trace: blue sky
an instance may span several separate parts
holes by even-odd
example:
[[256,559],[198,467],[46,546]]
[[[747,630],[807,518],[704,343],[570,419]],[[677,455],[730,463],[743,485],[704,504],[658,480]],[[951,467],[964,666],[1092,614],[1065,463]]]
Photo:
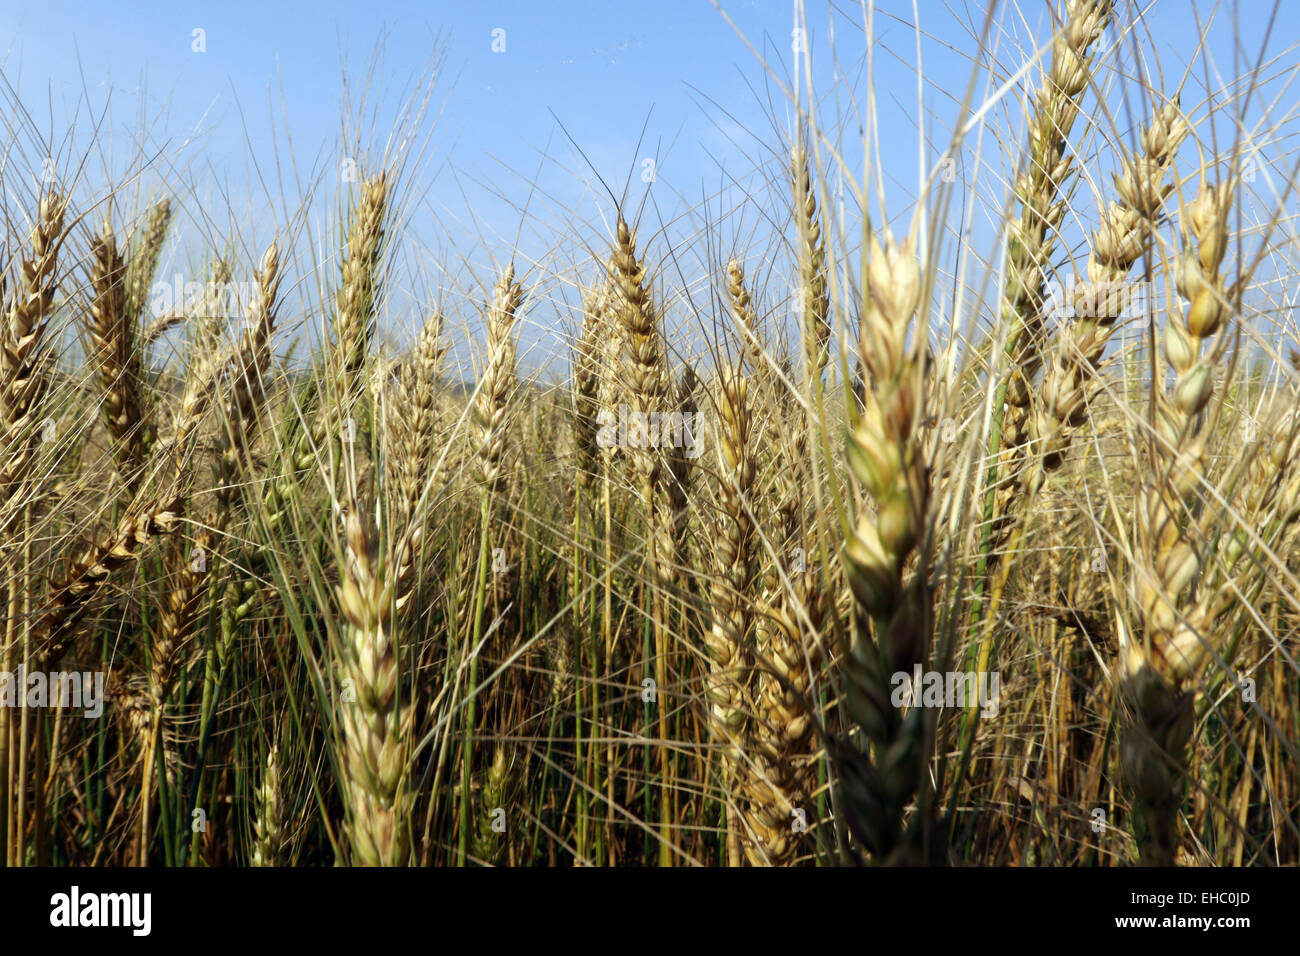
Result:
[[[405,98],[439,46],[445,51],[417,156],[410,162],[403,221],[405,240],[393,311],[401,315],[424,300],[480,291],[499,260],[515,247],[540,284],[533,333],[563,321],[561,302],[577,300],[570,283],[609,234],[612,202],[598,178],[636,207],[645,200],[641,232],[665,260],[666,281],[690,288],[714,262],[736,251],[765,263],[780,256],[772,226],[783,194],[774,162],[793,115],[781,85],[790,83],[794,6],[789,0],[736,0],[717,7],[707,0],[667,0],[657,3],[571,2],[354,2],[56,2],[0,6],[0,47],[4,77],[44,134],[85,144],[94,118],[106,116],[86,179],[137,169],[148,155],[170,184],[186,183],[173,266],[193,271],[202,249],[234,231],[250,257],[298,215],[310,223],[305,259],[333,242],[327,215],[339,145],[345,74],[353,99],[376,61],[362,122],[379,151]],[[984,6],[918,2],[924,84],[918,94],[913,4],[889,0],[876,4],[874,73],[885,194],[891,217],[906,214],[918,180],[918,114],[945,143],[970,73]],[[862,168],[857,128],[866,111],[866,47],[857,5],[830,6],[809,0],[806,23],[821,116],[842,132],[854,171]],[[1156,51],[1168,87],[1176,84],[1197,47],[1197,19],[1219,18],[1209,44],[1219,71],[1233,74],[1234,35],[1243,55],[1256,57],[1271,8],[1267,3],[1215,6],[1163,0],[1148,10],[1138,30],[1142,44]],[[1010,67],[1048,37],[1046,5],[1000,6],[990,59]],[[1021,103],[1009,96],[989,115],[992,124],[1020,142]],[[1269,50],[1282,54],[1295,34],[1284,16]],[[319,181],[319,201],[304,215],[294,202]],[[301,289],[329,278],[300,261]],[[984,188],[994,198],[1005,169],[986,172]],[[160,186],[148,171],[139,182],[142,197]],[[1189,90],[1202,86],[1203,63],[1194,71]],[[1142,110],[1142,103],[1117,103],[1114,111]],[[987,96],[989,77],[982,76],[975,96]],[[195,29],[202,30],[204,52],[195,52]],[[654,182],[641,181],[653,160]]]

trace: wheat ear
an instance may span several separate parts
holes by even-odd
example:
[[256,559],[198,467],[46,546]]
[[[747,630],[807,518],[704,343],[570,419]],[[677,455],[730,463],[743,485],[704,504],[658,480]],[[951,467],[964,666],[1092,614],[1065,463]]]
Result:
[[158,631],[151,650],[150,693],[155,713],[159,718],[174,685],[177,661],[181,658],[181,649],[194,628],[203,597],[206,593],[206,578],[213,539],[212,530],[201,526],[194,536],[193,548],[187,557],[179,546],[173,550],[171,562],[173,566],[172,584],[160,613]]
[[735,257],[729,259],[726,269],[728,295],[730,299],[732,316],[742,343],[742,368],[746,368],[750,376],[764,376],[767,366],[763,345],[760,339],[757,319],[746,284],[744,269]]
[[1012,510],[1023,485],[1027,443],[1031,440],[1033,384],[1041,365],[1046,297],[1046,270],[1056,242],[1055,234],[1066,211],[1065,186],[1074,173],[1072,156],[1066,152],[1069,136],[1080,111],[1080,102],[1090,77],[1092,48],[1112,16],[1113,0],[1067,0],[1064,23],[1053,39],[1051,65],[1036,96],[1030,121],[1028,165],[1015,181],[1014,194],[1020,208],[1020,219],[1009,224],[1006,245],[1006,277],[1001,304],[1001,318],[1009,330],[1004,353],[1010,362],[1009,378],[1004,388],[995,439],[1001,446],[999,461],[1000,479],[995,483],[991,554],[995,556],[1011,529],[1004,517]]
[[340,702],[340,719],[344,741],[344,759],[353,863],[371,866],[395,866],[407,863],[409,795],[407,787],[406,748],[413,722],[413,708],[400,700],[397,637],[392,626],[393,582],[386,569],[375,567],[371,555],[370,540],[358,510],[349,506],[345,518],[346,559],[338,596],[347,627],[337,646],[336,663],[344,688]]
[[394,446],[393,478],[398,510],[396,526],[399,530],[394,559],[399,611],[408,603],[413,593],[416,566],[424,531],[420,505],[426,487],[436,488],[440,482],[438,456],[433,450],[438,417],[437,408],[438,380],[446,345],[442,336],[443,316],[436,311],[424,325],[420,338],[400,381],[401,406],[396,417],[397,436]]
[[1218,637],[1209,632],[1211,594],[1197,594],[1192,587],[1201,572],[1206,545],[1194,511],[1200,484],[1204,480],[1209,429],[1204,414],[1214,390],[1215,351],[1202,355],[1203,344],[1215,335],[1231,315],[1220,271],[1228,240],[1226,221],[1232,190],[1203,182],[1198,196],[1184,212],[1184,231],[1188,246],[1177,264],[1176,286],[1189,305],[1181,321],[1170,318],[1164,326],[1164,356],[1176,379],[1171,393],[1157,379],[1152,382],[1155,432],[1149,445],[1153,483],[1140,490],[1137,505],[1139,553],[1150,558],[1134,565],[1134,583],[1142,625],[1140,639],[1124,630],[1120,646],[1121,683],[1131,712],[1121,746],[1121,770],[1135,800],[1135,831],[1142,864],[1173,866],[1177,848],[1177,816],[1186,773],[1186,747],[1192,732],[1194,690],[1187,689]]
[[156,504],[135,510],[123,517],[112,534],[87,548],[80,558],[72,562],[70,568],[51,582],[51,593],[34,629],[38,641],[40,661],[47,665],[61,659],[75,633],[75,627],[89,608],[89,603],[113,572],[136,560],[145,544],[153,538],[170,534],[180,526],[183,498],[173,489],[169,496],[161,497]]
[[143,374],[138,341],[138,328],[132,320],[127,301],[127,270],[110,223],[106,222],[91,244],[93,301],[90,308],[93,355],[104,391],[103,410],[119,469],[130,485],[144,459],[146,421],[143,400]]
[[436,311],[423,326],[418,342],[400,379],[401,408],[397,417],[398,435],[396,454],[395,489],[397,493],[401,522],[407,524],[418,506],[424,487],[437,484],[437,474],[429,472],[437,422],[437,390],[442,361],[447,349],[443,336],[443,315]]
[[46,324],[53,310],[57,260],[64,236],[63,230],[66,201],[58,195],[49,194],[41,198],[38,216],[31,233],[31,254],[21,259],[21,277],[0,331],[0,500],[0,529],[7,528],[12,515],[10,503],[23,497],[20,493],[36,453],[37,421],[48,386],[45,357],[47,353]]
[[341,281],[336,314],[336,382],[341,400],[349,402],[359,387],[361,372],[365,364],[373,331],[383,234],[388,198],[388,180],[385,172],[364,181],[348,235],[346,255],[341,266]]
[[829,358],[829,344],[831,336],[830,313],[825,247],[818,218],[808,153],[802,144],[796,143],[792,150],[791,167],[797,240],[797,257],[800,279],[797,306],[800,317],[806,376],[809,381],[819,380]]
[[256,792],[256,810],[254,820],[254,844],[250,864],[255,867],[274,867],[281,864],[281,856],[285,842],[280,750],[277,744],[273,744],[268,752],[265,770]]
[[[734,367],[725,369],[719,383],[718,426],[719,504],[714,532],[714,570],[710,578],[712,621],[704,640],[710,663],[706,686],[712,732],[721,748],[723,776],[728,798],[728,817],[739,804],[745,769],[742,759],[752,707],[749,690],[752,668],[753,585],[755,578],[755,536],[751,500],[756,472],[751,443],[751,414],[748,398],[748,381]],[[729,825],[729,859],[733,865],[739,862],[737,851],[748,839],[737,832]]]
[[475,421],[478,433],[479,454],[478,461],[481,481],[495,492],[501,489],[509,462],[510,445],[509,420],[517,388],[516,351],[514,328],[518,311],[523,300],[523,287],[514,280],[514,264],[506,266],[497,282],[487,318],[487,361],[478,385],[475,406]]
[[[170,200],[164,198],[151,206],[137,244],[133,243],[126,282],[125,310],[131,325],[139,327],[143,318],[150,291],[173,214]],[[141,347],[146,346],[151,340],[146,333],[142,338]]]
[[[671,865],[674,840],[671,823],[672,771],[667,743],[670,736],[669,716],[664,695],[678,673],[666,624],[666,596],[673,592],[679,567],[674,533],[678,525],[676,503],[684,504],[685,488],[681,480],[686,463],[684,457],[666,468],[659,447],[634,449],[633,460],[646,510],[646,560],[649,571],[649,585],[646,591],[654,640],[654,682],[658,689],[657,728],[661,742],[657,750],[662,783],[659,789],[659,840],[661,865]],[[637,255],[636,236],[619,212],[615,246],[608,270],[614,293],[614,307],[620,320],[622,349],[619,367],[624,387],[638,414],[661,416],[670,397],[671,383],[666,357],[666,347],[655,306],[649,294],[645,263]]]
[[595,482],[597,475],[596,449],[601,396],[603,354],[602,349],[605,336],[609,334],[606,289],[602,286],[585,292],[583,298],[583,323],[573,351],[571,390],[574,407],[575,441],[578,483],[585,490],[589,490]]
[[1037,454],[1043,466],[1032,481],[1036,486],[1047,473],[1060,467],[1074,431],[1087,418],[1089,399],[1087,387],[1125,305],[1130,271],[1145,253],[1162,216],[1162,210],[1173,184],[1165,179],[1168,168],[1190,129],[1176,101],[1159,108],[1141,134],[1141,151],[1127,158],[1115,182],[1120,197],[1109,205],[1097,230],[1093,232],[1086,284],[1076,299],[1076,320],[1061,328],[1054,364],[1045,375],[1036,420]]
[[909,860],[916,847],[903,837],[903,812],[920,785],[924,765],[922,709],[916,701],[905,719],[891,700],[893,675],[928,663],[933,625],[931,572],[925,545],[930,509],[929,473],[919,436],[924,390],[924,338],[919,332],[908,340],[920,295],[921,272],[908,239],[901,247],[888,240],[884,250],[873,236],[868,267],[870,299],[863,316],[858,356],[871,379],[860,408],[851,400],[846,455],[852,475],[874,502],[874,509],[861,508],[841,554],[853,597],[851,641],[842,658],[846,712],[872,747],[868,757],[846,741],[839,745],[845,813],[852,833],[878,863]]
[[277,313],[278,291],[281,277],[279,246],[273,241],[264,252],[256,278],[256,295],[250,304],[250,323],[243,333],[233,371],[231,386],[222,417],[225,433],[218,442],[219,519],[228,515],[231,496],[235,493],[235,483],[244,469],[244,455],[259,423],[271,358],[271,344]]
[[785,419],[785,454],[776,459],[775,491],[777,499],[773,512],[772,553],[764,576],[756,623],[756,667],[759,671],[750,748],[754,764],[748,780],[750,823],[757,837],[749,855],[753,864],[790,865],[799,855],[802,839],[796,825],[799,811],[807,824],[813,780],[812,738],[815,718],[812,677],[823,660],[818,637],[823,623],[824,605],[811,568],[802,493],[807,479],[807,418],[796,404],[788,400],[782,407]]

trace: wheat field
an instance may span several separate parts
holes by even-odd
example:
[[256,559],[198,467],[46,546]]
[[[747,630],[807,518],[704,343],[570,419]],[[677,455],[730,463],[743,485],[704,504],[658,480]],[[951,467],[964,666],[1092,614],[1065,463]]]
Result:
[[[418,323],[400,324],[396,290],[411,288],[408,226],[435,67],[391,129],[370,130],[346,175],[322,171],[333,200],[324,226],[306,226],[317,186],[286,179],[277,222],[191,232],[194,192],[162,163],[115,178],[59,143],[6,83],[0,266],[0,859],[8,866],[826,866],[831,865],[1264,866],[1300,864],[1300,565],[1300,356],[1294,291],[1295,49],[1212,80],[1200,47],[1161,68],[1135,3],[1067,0],[1021,7],[1048,27],[1015,56],[974,32],[967,53],[989,87],[950,91],[966,121],[930,142],[909,207],[885,211],[873,129],[835,129],[806,61],[753,63],[786,96],[743,210],[699,208],[691,249],[667,237],[634,177],[610,185],[590,234],[551,237],[570,263],[501,257],[490,274],[417,301]],[[953,226],[956,209],[991,195],[987,243]],[[742,213],[769,225],[772,243],[748,246],[727,223]],[[522,335],[536,321],[558,330],[564,346],[541,355]],[[969,159],[977,142],[1000,159],[977,176]],[[168,295],[175,272],[198,294]]]

